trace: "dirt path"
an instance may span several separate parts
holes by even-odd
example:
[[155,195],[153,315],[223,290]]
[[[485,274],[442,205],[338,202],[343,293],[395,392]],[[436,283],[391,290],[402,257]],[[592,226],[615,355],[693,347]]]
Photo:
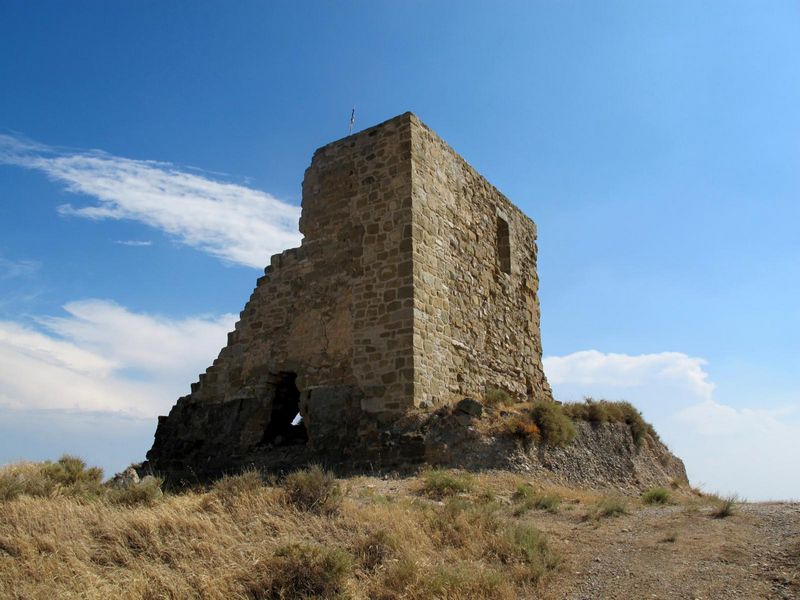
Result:
[[582,521],[579,508],[553,515],[537,513],[531,517],[539,528],[547,532],[564,557],[561,569],[549,582],[542,596],[548,600],[631,599],[750,599],[763,598],[800,599],[800,504],[780,503],[737,504],[735,515],[724,519],[713,519],[707,509],[692,509],[682,506],[640,508],[627,515],[595,521]]

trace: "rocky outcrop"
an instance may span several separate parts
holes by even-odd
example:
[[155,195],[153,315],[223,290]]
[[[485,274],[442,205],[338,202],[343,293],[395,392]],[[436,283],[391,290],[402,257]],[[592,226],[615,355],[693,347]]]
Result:
[[638,491],[656,486],[689,485],[684,464],[657,438],[647,434],[637,443],[629,426],[623,423],[575,421],[576,437],[566,445],[553,447],[530,440],[523,440],[513,435],[502,425],[504,417],[510,416],[507,411],[485,407],[478,413],[467,414],[458,404],[452,409],[438,411],[432,414],[416,414],[394,423],[387,438],[416,439],[424,448],[424,459],[427,464],[471,470],[495,469],[529,473],[570,485]]
[[[305,413],[326,423],[336,422],[339,426],[325,428],[326,434],[307,444],[259,447],[241,453],[227,452],[217,457],[192,455],[191,463],[205,468],[188,471],[178,461],[159,474],[168,476],[171,484],[204,481],[225,473],[252,467],[272,472],[286,472],[312,464],[320,464],[343,475],[358,473],[411,473],[426,465],[476,470],[505,470],[525,473],[574,486],[603,487],[634,492],[656,486],[689,485],[683,463],[658,439],[648,434],[637,443],[629,426],[624,423],[592,423],[578,420],[574,422],[577,434],[571,442],[563,446],[553,447],[515,436],[503,423],[515,413],[486,406],[472,399],[465,399],[450,407],[444,407],[436,411],[413,411],[398,419],[346,419],[352,397],[342,392],[337,398],[327,397]],[[225,433],[221,429],[219,449],[224,452]]]

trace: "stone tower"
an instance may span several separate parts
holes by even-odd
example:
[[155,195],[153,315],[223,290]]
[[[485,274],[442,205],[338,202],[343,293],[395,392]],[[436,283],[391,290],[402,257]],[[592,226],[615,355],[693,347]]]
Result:
[[469,397],[481,400],[487,388],[501,388],[518,399],[551,399],[541,360],[535,224],[410,112],[316,150],[302,185],[301,246],[272,257],[219,356],[166,417],[160,417],[153,447],[148,454],[149,467],[162,473],[204,477],[250,464],[282,469],[313,459],[333,465],[381,464],[420,459],[420,451],[386,433],[391,424],[408,415],[433,410]]

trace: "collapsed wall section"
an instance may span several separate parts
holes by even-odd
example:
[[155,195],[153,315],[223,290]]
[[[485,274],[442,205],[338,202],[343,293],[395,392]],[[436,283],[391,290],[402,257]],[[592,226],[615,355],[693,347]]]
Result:
[[[190,471],[199,476],[212,475],[246,462],[268,462],[274,457],[299,461],[309,453],[338,453],[378,430],[377,422],[412,406],[413,392],[413,284],[411,252],[410,115],[401,116],[317,150],[304,177],[300,229],[304,236],[301,246],[272,257],[219,356],[193,386],[191,394],[178,400],[168,417],[160,417],[153,447],[147,455],[151,468],[164,472]],[[301,425],[291,425],[295,410],[302,415]]]
[[412,131],[412,155],[413,239],[415,306],[414,334],[415,402],[419,407],[451,403],[465,397],[483,398],[487,387],[503,388],[517,399],[553,399],[542,367],[535,224],[433,132],[414,117]]

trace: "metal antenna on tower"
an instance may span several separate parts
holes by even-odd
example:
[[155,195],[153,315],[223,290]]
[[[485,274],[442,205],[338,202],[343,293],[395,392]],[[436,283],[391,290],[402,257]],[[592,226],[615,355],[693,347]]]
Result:
[[347,135],[351,135],[352,133],[355,122],[355,105],[353,105],[351,116],[349,122],[349,134]]

